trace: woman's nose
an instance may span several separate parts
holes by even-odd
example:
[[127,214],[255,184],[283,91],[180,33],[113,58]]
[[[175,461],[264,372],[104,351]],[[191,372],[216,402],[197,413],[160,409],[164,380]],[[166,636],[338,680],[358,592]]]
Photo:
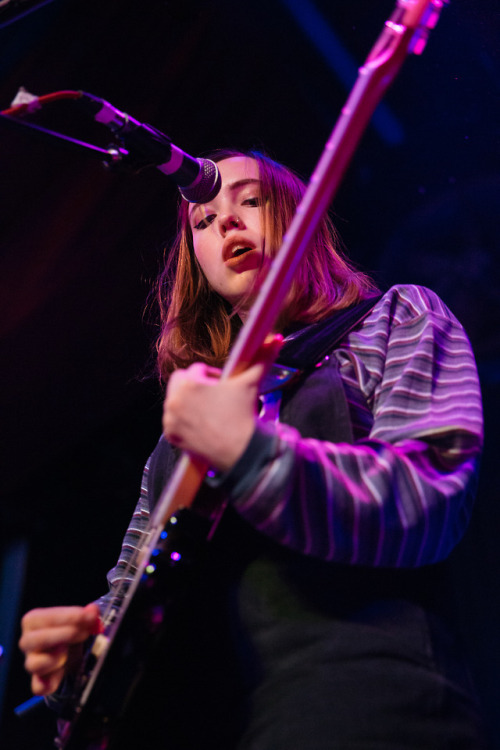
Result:
[[242,223],[238,216],[237,216],[235,212],[229,212],[219,216],[219,224],[221,232],[224,234],[233,229],[238,229],[242,227]]

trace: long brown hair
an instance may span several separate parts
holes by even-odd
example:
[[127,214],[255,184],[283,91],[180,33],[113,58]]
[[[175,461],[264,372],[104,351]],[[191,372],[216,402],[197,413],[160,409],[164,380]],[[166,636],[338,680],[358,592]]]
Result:
[[[241,323],[226,301],[210,287],[194,253],[191,227],[188,218],[189,203],[181,199],[178,214],[178,232],[157,283],[156,294],[160,311],[161,327],[157,345],[159,375],[164,382],[174,369],[187,367],[197,360],[219,367],[224,363]],[[347,307],[376,293],[376,286],[370,278],[356,268],[345,258],[339,236],[329,217],[324,216],[311,244],[297,271],[277,326],[280,331],[291,321],[316,322],[334,311]],[[208,155],[215,162],[237,156],[246,156],[255,159],[259,168],[265,242],[268,254],[273,257],[280,248],[284,234],[306,189],[304,182],[291,170],[258,151],[240,151],[224,149]]]

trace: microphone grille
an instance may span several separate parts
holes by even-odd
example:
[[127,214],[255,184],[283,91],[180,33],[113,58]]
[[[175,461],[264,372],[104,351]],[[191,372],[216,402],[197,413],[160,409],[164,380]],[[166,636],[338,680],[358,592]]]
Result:
[[221,185],[221,179],[219,171],[216,164],[212,160],[206,159],[196,159],[200,165],[200,170],[198,175],[194,181],[190,185],[179,187],[179,190],[183,198],[190,202],[197,203],[204,203],[213,199],[219,192]]

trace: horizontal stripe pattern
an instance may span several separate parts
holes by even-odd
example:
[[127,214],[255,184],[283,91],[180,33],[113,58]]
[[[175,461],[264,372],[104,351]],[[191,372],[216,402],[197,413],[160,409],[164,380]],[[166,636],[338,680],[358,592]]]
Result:
[[109,571],[107,578],[109,586],[109,593],[97,600],[102,613],[111,605],[114,609],[119,607],[126,589],[123,584],[130,583],[137,569],[130,564],[134,554],[142,547],[143,536],[147,529],[149,521],[148,484],[149,466],[149,460],[145,467],[142,478],[140,496],[124,538],[117,565]]
[[267,535],[302,552],[336,562],[374,566],[411,567],[432,563],[446,557],[464,532],[470,514],[482,440],[482,408],[476,367],[467,337],[458,321],[434,292],[418,286],[397,286],[387,291],[358,329],[348,334],[335,351],[352,418],[355,441],[353,445],[331,443],[302,438],[296,430],[287,425],[277,424],[264,426],[273,453],[248,490],[231,498],[241,515]]

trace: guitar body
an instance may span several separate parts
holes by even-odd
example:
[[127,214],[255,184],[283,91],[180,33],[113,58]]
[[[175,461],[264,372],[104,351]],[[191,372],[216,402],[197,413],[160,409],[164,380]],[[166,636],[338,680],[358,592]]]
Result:
[[[192,589],[198,575],[202,554],[211,525],[209,520],[192,509],[184,509],[167,523],[162,538],[144,572],[111,640],[104,636],[98,636],[86,660],[79,683],[80,698],[76,700],[73,716],[64,726],[57,741],[57,747],[66,750],[122,749],[127,735],[127,717],[132,698],[140,691],[142,682],[154,667],[155,656],[170,639],[169,622],[175,619],[175,611]],[[92,689],[87,691],[88,676],[92,676]],[[105,658],[99,655],[101,647],[105,649]],[[177,644],[171,643],[169,648],[175,648]]]

